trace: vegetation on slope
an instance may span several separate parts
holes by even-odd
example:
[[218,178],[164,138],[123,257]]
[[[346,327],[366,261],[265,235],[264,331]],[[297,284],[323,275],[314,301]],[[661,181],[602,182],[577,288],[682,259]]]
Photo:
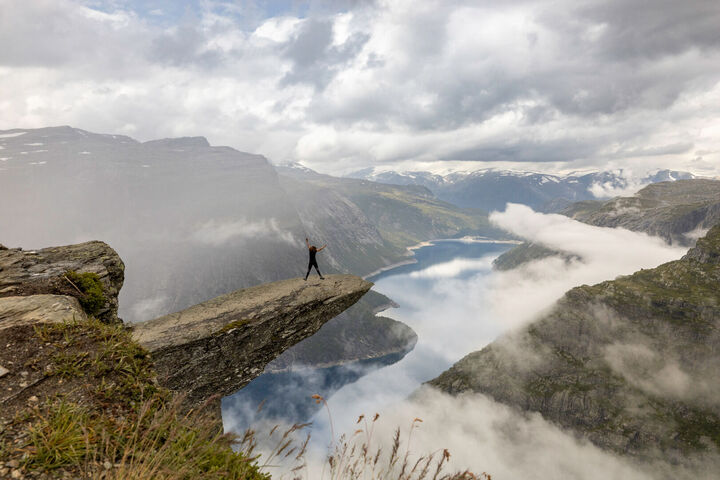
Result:
[[10,467],[0,467],[0,476],[11,475],[33,478],[54,478],[66,475],[99,478],[128,479],[157,479],[223,478],[266,479],[247,453],[236,453],[230,448],[237,440],[231,435],[224,435],[210,412],[199,411],[183,414],[169,392],[157,386],[151,360],[146,351],[131,339],[128,331],[121,326],[104,324],[92,318],[88,321],[18,327],[4,330],[7,346],[0,355],[0,363],[26,369],[21,374],[0,379],[5,394],[0,411],[0,455]]
[[[283,465],[292,478],[303,478],[306,466],[304,456],[309,437],[299,440],[294,436],[304,425],[295,425],[286,430],[272,429],[266,436],[277,445],[261,457],[254,453],[256,433],[249,429],[242,438],[223,433],[219,420],[209,408],[186,412],[181,407],[181,400],[156,384],[152,361],[147,352],[132,340],[128,330],[119,325],[107,325],[91,317],[90,320],[5,328],[3,332],[7,347],[0,352],[0,364],[26,369],[15,375],[0,376],[0,391],[6,395],[0,401],[0,478],[39,479],[64,478],[93,478],[113,480],[214,479],[270,480],[270,475],[264,471],[270,463]],[[445,473],[449,452],[416,456],[406,447],[404,457],[400,453],[400,430],[387,451],[375,440],[370,450],[371,430],[365,429],[366,437],[340,438],[328,454],[326,473],[333,479],[375,479],[420,480],[427,477],[442,480],[491,479],[488,475],[469,472]]]
[[558,256],[564,258],[568,263],[573,259],[578,259],[580,258],[576,255],[551,249],[539,244],[525,242],[505,252],[493,261],[493,266],[496,270],[507,271],[529,262],[553,256]]
[[716,393],[720,388],[716,373],[720,365],[720,269],[720,228],[718,224],[683,259],[592,286],[583,286],[570,290],[552,311],[522,331],[499,340],[480,351],[467,356],[430,383],[450,393],[469,391],[485,393],[499,401],[541,413],[549,419],[581,433],[598,445],[621,453],[686,463],[691,453],[720,451],[720,405]]

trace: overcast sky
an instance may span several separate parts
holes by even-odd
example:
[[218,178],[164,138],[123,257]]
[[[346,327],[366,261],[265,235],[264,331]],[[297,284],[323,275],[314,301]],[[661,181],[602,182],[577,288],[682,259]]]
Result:
[[627,167],[634,170],[667,167],[720,176],[720,3],[716,0],[522,1],[407,1],[247,2],[151,0],[147,1],[0,0],[0,129],[36,127],[67,124],[95,132],[125,134],[141,140],[172,136],[203,135],[215,144],[263,154],[276,163],[295,161],[328,173],[344,173],[372,165],[385,168],[466,169],[492,167],[555,171]]

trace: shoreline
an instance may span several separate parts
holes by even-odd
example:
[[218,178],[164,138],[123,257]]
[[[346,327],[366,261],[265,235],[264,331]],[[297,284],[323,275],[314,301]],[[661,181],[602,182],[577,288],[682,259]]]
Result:
[[387,271],[401,266],[413,264],[417,263],[417,261],[414,257],[404,261],[394,263],[381,268],[377,269],[370,273],[361,277],[363,280],[367,280],[372,277],[376,276]]
[[424,247],[431,246],[435,243],[446,242],[477,243],[510,244],[518,245],[524,243],[519,240],[501,240],[480,236],[466,236],[458,238],[441,238],[424,241],[417,244],[406,247],[407,253],[410,259],[390,264],[375,270],[361,277],[366,281],[371,278],[387,271],[398,267],[418,263],[414,256],[414,251]]
[[417,343],[417,336],[415,336],[414,341],[410,342],[402,348],[392,349],[376,353],[376,355],[354,358],[356,359],[347,359],[335,362],[328,362],[309,365],[302,364],[289,366],[281,368],[275,368],[265,369],[262,374],[270,374],[287,373],[307,370],[324,369],[336,367],[340,367],[359,362],[381,362],[393,356],[400,356],[400,359],[412,351],[415,347]]

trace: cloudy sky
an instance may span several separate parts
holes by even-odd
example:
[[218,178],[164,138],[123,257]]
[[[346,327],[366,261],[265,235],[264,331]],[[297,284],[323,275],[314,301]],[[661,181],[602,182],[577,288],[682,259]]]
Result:
[[637,170],[667,167],[720,176],[720,4],[715,0],[523,1],[356,1],[292,2],[136,0],[0,0],[0,129],[25,128],[67,124],[95,132],[127,134],[140,140],[171,136],[204,135],[212,143],[264,154],[277,164],[294,160],[328,173],[345,173],[372,165],[384,168],[448,170],[492,167],[555,171],[622,167]]

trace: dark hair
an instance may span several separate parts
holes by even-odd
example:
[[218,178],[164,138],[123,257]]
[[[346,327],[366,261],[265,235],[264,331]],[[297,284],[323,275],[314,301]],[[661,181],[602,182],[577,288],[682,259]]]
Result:
[[310,250],[313,251],[317,251],[317,247],[313,245],[311,247],[310,245]]

